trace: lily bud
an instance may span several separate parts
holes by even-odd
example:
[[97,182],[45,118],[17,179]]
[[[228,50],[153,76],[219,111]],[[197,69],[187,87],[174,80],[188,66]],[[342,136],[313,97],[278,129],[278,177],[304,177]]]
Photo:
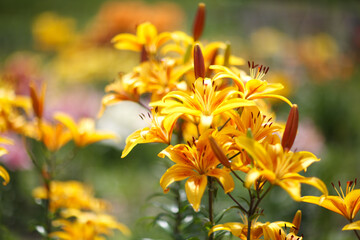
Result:
[[194,22],[193,29],[193,37],[195,42],[199,39],[202,34],[204,28],[205,18],[205,4],[203,3],[199,3],[197,11]]
[[211,65],[215,65],[216,58],[218,54],[218,49],[215,49],[212,53],[210,60],[210,63],[207,69],[206,73],[206,77],[209,77],[210,78],[212,74],[213,70],[211,69],[210,68]]
[[218,144],[214,138],[210,136],[209,139],[210,145],[213,152],[218,159],[225,167],[230,168],[231,168],[231,165],[228,159],[224,153],[222,149]]
[[224,61],[223,65],[227,67],[229,67],[230,63],[230,61],[231,47],[230,43],[226,43],[226,47],[224,55]]
[[149,60],[148,55],[148,53],[144,45],[143,44],[141,51],[140,59],[140,63],[141,63],[145,62]]
[[42,85],[39,95],[37,91],[35,85],[32,81],[30,84],[30,95],[32,103],[34,114],[40,119],[42,118],[44,109],[44,105],[45,91],[46,88],[45,85]]
[[288,117],[283,135],[281,144],[284,149],[290,150],[294,142],[297,132],[298,128],[298,124],[299,118],[298,108],[296,104],[293,104]]
[[298,210],[296,213],[292,222],[294,226],[295,227],[291,228],[290,232],[295,233],[293,234],[297,235],[300,227],[302,217],[302,213],[301,210]]
[[205,78],[205,67],[203,55],[200,47],[199,44],[195,44],[194,49],[194,70],[196,80],[198,77]]

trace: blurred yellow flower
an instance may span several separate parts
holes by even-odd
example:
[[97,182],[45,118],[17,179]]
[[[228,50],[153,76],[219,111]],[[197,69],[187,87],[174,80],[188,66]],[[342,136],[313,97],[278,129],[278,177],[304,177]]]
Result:
[[34,128],[27,122],[26,118],[26,114],[28,114],[31,108],[31,101],[29,97],[24,96],[16,95],[14,89],[8,85],[7,85],[0,80],[0,84],[3,84],[0,88],[0,132],[10,131],[11,130],[23,135],[30,136],[34,134]]
[[306,177],[302,176],[297,172],[306,171],[311,164],[320,160],[316,156],[309,152],[302,151],[298,152],[285,151],[279,143],[274,145],[266,143],[262,145],[258,142],[250,138],[242,136],[238,136],[235,141],[239,148],[239,149],[243,149],[254,159],[254,167],[246,174],[245,186],[249,188],[254,183],[261,177],[266,180],[275,185],[278,185],[288,192],[293,199],[297,201],[301,200],[301,183],[312,185],[320,190],[323,194],[327,195],[328,193],[326,186],[320,179],[313,177]]
[[207,185],[207,176],[217,178],[224,188],[225,193],[231,192],[234,188],[234,182],[228,171],[216,167],[220,163],[211,150],[210,152],[211,147],[208,140],[208,134],[211,134],[210,131],[200,136],[198,140],[193,142],[192,146],[183,144],[179,144],[174,146],[170,146],[163,150],[159,155],[161,157],[167,157],[176,163],[166,171],[160,180],[160,184],[165,193],[169,191],[168,186],[175,181],[180,181],[188,178],[185,185],[185,189],[188,201],[192,206],[195,211],[199,211],[202,197]]
[[76,40],[77,36],[75,29],[75,19],[60,16],[55,13],[51,12],[44,12],[37,17],[34,22],[32,30],[34,39],[38,47],[43,50],[60,50],[72,43]]
[[4,167],[0,166],[0,178],[1,176],[4,180],[3,185],[7,185],[9,183],[10,179],[10,177],[8,173]]
[[171,34],[167,32],[165,32],[158,34],[156,27],[152,23],[146,22],[138,25],[136,35],[131,34],[127,33],[122,33],[117,35],[112,39],[112,43],[114,43],[115,48],[123,50],[141,51],[145,48],[146,53],[151,55],[149,56],[154,56],[162,45],[169,40],[170,40]]
[[38,133],[36,138],[40,140],[45,145],[47,149],[53,152],[58,150],[72,139],[71,134],[68,130],[64,128],[63,124],[59,123],[52,124],[47,122],[47,121],[42,120],[38,125]]
[[[58,238],[64,240],[73,240],[77,239],[86,240],[105,240],[104,236],[113,234],[112,230],[118,230],[127,236],[130,236],[131,232],[125,225],[118,222],[113,217],[109,215],[104,213],[84,212],[77,209],[67,209],[63,211],[62,210],[61,215],[64,219],[55,220],[53,223],[53,226],[60,227],[62,231],[53,232],[48,236]],[[75,216],[75,220],[71,220],[68,218],[74,218]]]
[[84,118],[80,120],[78,124],[76,124],[72,118],[68,115],[64,113],[59,113],[55,114],[54,119],[65,125],[70,131],[74,141],[77,146],[82,147],[102,140],[115,138],[115,135],[111,133],[100,131],[95,130],[95,124],[93,119],[88,118]]
[[[1,176],[4,180],[3,185],[7,185],[9,183],[10,179],[10,177],[8,173],[4,167],[0,166],[0,178]],[[4,138],[0,136],[0,143],[3,144],[11,144],[12,142],[11,140]],[[7,153],[7,151],[4,147],[0,146],[0,157]]]
[[93,192],[91,188],[81,183],[82,182],[72,181],[63,182],[57,181],[51,181],[50,186],[50,193],[48,193],[48,189],[44,187],[38,187],[33,190],[32,194],[35,199],[48,199],[50,196],[50,209],[53,213],[60,209],[70,208],[86,210],[98,211],[102,211],[108,208],[108,204],[104,201],[93,197]]

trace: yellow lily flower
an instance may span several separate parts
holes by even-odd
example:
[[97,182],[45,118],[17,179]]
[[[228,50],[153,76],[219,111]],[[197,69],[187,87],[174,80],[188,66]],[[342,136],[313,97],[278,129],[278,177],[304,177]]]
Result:
[[245,136],[250,128],[252,135],[252,138],[261,143],[268,137],[282,130],[282,126],[274,122],[273,121],[273,117],[268,117],[262,113],[262,111],[256,106],[251,107],[247,107],[242,110],[240,118],[236,112],[229,112],[229,115],[234,122],[237,129]]
[[357,182],[349,181],[347,184],[345,194],[343,191],[339,181],[339,187],[340,191],[337,190],[333,184],[333,186],[339,196],[323,196],[319,197],[311,196],[305,196],[301,198],[301,201],[310,203],[318,205],[339,214],[343,216],[351,222],[354,219],[360,208],[360,189],[354,189]]
[[[176,114],[168,116],[164,116],[159,114],[156,108],[152,110],[152,115],[149,113],[148,117],[152,119],[151,120],[150,127],[146,127],[138,130],[133,133],[127,137],[125,147],[122,153],[122,158],[128,155],[129,153],[137,144],[154,142],[170,144],[172,133],[175,125],[176,119],[182,114]],[[145,114],[139,116],[143,119],[147,118]]]
[[245,181],[245,186],[249,188],[255,181],[262,177],[271,183],[271,184],[278,185],[288,192],[293,199],[297,201],[301,200],[301,183],[308,184],[318,188],[322,193],[326,195],[328,194],[326,186],[320,179],[313,177],[308,178],[297,173],[301,171],[306,171],[311,164],[320,160],[316,156],[309,152],[304,151],[298,152],[285,151],[279,143],[274,145],[266,143],[262,146],[259,142],[247,137],[240,136],[235,139],[239,149],[244,149],[254,160],[254,167],[247,174]]
[[141,94],[150,93],[151,95],[151,101],[155,101],[159,100],[169,92],[176,90],[186,90],[188,87],[186,82],[180,80],[182,76],[192,69],[192,65],[184,65],[176,66],[174,61],[171,59],[164,59],[161,61],[149,61],[141,63],[140,65],[134,68],[133,72],[120,76],[120,79],[109,85],[104,89],[107,93],[102,100],[102,108],[99,115],[101,115],[106,106],[117,103],[121,101],[128,100],[136,102],[139,102]]
[[348,224],[344,226],[342,230],[344,231],[345,230],[360,230],[360,221],[355,221],[357,222],[353,222]]
[[[251,239],[278,240],[289,240],[291,239],[302,240],[302,237],[296,236],[298,230],[300,225],[301,217],[301,211],[299,210],[296,214],[294,218],[292,223],[287,222],[283,221],[270,222],[262,223],[257,221],[258,217],[252,220],[251,229]],[[241,215],[243,223],[235,222],[231,222],[217,225],[213,226],[209,232],[209,235],[214,232],[222,230],[229,231],[235,236],[243,240],[247,240],[248,225],[247,216]],[[289,233],[287,235],[285,231],[289,229]]]
[[217,90],[217,86],[215,82],[208,78],[199,78],[193,83],[192,93],[190,94],[186,92],[178,91],[174,91],[169,93],[162,99],[162,103],[157,102],[157,103],[150,104],[154,106],[158,105],[163,106],[162,113],[167,114],[181,113],[195,117],[194,122],[198,123],[206,129],[212,124],[214,116],[218,115],[235,108],[247,106],[255,106],[254,102],[239,98],[237,98],[239,92],[232,88],[228,88],[220,90]]
[[58,121],[67,127],[70,131],[74,141],[77,146],[82,147],[102,140],[115,138],[115,135],[111,133],[100,131],[96,131],[95,128],[95,124],[93,119],[88,118],[84,118],[80,120],[78,124],[76,124],[72,118],[68,115],[63,113],[59,113],[55,114],[54,119]]
[[171,39],[171,33],[165,32],[158,34],[157,30],[155,26],[149,22],[146,22],[138,25],[136,35],[131,34],[127,33],[118,34],[112,39],[112,43],[114,43],[115,48],[123,50],[142,51],[144,46],[146,52],[151,55],[155,55],[160,47],[166,42]]
[[207,176],[217,178],[221,183],[224,189],[225,193],[231,192],[234,188],[234,182],[228,170],[216,168],[219,163],[220,163],[211,150],[210,152],[211,147],[208,140],[208,135],[210,132],[209,130],[190,146],[190,142],[188,145],[183,144],[179,144],[175,146],[170,146],[163,150],[159,155],[162,158],[166,156],[174,162],[176,163],[166,171],[160,180],[160,184],[166,194],[169,190],[169,185],[175,181],[180,181],[188,178],[185,185],[185,189],[188,201],[192,206],[195,211],[199,211],[202,197],[207,185]]
[[[251,229],[251,239],[254,240],[260,239],[269,240],[285,240],[286,234],[283,229],[284,226],[292,228],[293,224],[286,222],[281,221],[275,222],[270,223],[270,222],[263,223],[255,221],[252,222]],[[231,222],[223,224],[219,224],[212,227],[208,234],[210,234],[214,232],[222,230],[229,231],[235,236],[243,240],[247,240],[248,227],[246,217],[242,216],[246,221],[243,223],[235,222]],[[301,239],[303,238],[298,238]]]
[[287,103],[292,107],[292,103],[285,97],[278,94],[273,93],[277,91],[283,89],[283,85],[279,83],[270,83],[262,79],[268,71],[269,69],[268,67],[260,66],[249,63],[250,72],[250,76],[245,76],[245,74],[235,68],[230,69],[224,66],[214,65],[210,66],[210,70],[211,69],[219,71],[212,79],[215,80],[227,78],[232,79],[237,86],[241,94],[241,98],[250,100],[268,98],[273,98],[281,100]]

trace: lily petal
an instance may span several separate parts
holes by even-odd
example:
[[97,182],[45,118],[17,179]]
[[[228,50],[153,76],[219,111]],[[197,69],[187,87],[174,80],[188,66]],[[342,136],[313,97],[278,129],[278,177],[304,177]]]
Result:
[[207,177],[204,175],[196,175],[198,176],[193,176],[188,179],[185,185],[185,189],[187,197],[189,202],[197,213],[200,209],[201,199],[207,185]]

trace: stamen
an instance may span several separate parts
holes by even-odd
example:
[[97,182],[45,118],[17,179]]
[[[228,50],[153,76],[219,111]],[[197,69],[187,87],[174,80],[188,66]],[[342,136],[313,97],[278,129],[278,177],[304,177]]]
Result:
[[351,187],[353,183],[353,181],[347,181],[346,194],[346,195],[351,191]]
[[340,181],[338,181],[339,187],[343,198],[345,198],[345,196],[343,190],[342,190]]
[[[338,195],[339,196],[343,198],[344,198],[343,195],[340,194],[340,193],[335,186],[334,183],[331,183],[333,187]],[[339,181],[338,184],[339,182],[339,187],[342,192],[341,188],[341,185]]]

